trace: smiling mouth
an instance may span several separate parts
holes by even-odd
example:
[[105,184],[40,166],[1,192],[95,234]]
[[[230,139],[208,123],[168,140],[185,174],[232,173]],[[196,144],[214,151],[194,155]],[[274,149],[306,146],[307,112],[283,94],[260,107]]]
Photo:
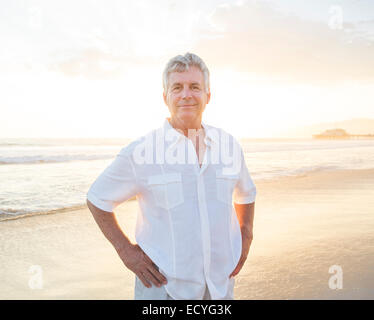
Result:
[[194,107],[197,105],[181,105],[183,106],[179,106],[182,107]]

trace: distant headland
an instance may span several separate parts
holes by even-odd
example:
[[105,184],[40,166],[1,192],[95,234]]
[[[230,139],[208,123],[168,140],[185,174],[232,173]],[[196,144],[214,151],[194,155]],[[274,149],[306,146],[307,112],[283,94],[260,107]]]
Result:
[[347,133],[344,129],[336,128],[338,129],[332,129],[326,130],[320,134],[314,134],[313,137],[315,139],[374,139],[374,134],[351,134]]

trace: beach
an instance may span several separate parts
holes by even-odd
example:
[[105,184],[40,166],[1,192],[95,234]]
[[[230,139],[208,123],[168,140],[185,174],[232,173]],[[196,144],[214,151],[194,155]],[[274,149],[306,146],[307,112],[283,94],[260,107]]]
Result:
[[[256,181],[257,192],[254,227],[254,238],[247,261],[236,279],[234,295],[236,299],[374,299],[374,169],[354,170],[316,171],[302,175],[276,178],[269,180]],[[0,299],[111,299],[126,300],[133,299],[135,275],[126,268],[114,249],[101,232],[87,208],[49,214],[37,215],[0,222]],[[119,223],[134,244],[134,233],[138,206],[137,201],[127,201],[115,210]],[[329,279],[335,274],[329,273],[330,266],[339,266],[342,271],[342,289],[329,288]]]

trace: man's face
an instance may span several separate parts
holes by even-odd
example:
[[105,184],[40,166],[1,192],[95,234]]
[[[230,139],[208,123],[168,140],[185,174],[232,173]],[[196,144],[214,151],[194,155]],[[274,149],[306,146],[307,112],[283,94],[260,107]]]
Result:
[[169,76],[168,92],[163,94],[165,103],[168,107],[172,117],[176,117],[179,120],[185,122],[185,121],[190,122],[196,120],[201,120],[202,114],[205,109],[206,104],[209,103],[210,97],[210,92],[206,94],[203,74],[197,67],[190,67],[188,71],[182,72],[172,72]]

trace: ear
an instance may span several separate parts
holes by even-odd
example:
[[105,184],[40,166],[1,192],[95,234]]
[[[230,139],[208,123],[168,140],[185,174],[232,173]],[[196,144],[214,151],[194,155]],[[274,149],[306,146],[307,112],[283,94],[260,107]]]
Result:
[[167,106],[167,96],[164,90],[163,95],[164,102]]
[[207,94],[207,100],[206,104],[208,104],[210,100],[211,96],[211,93],[209,89],[209,92]]

